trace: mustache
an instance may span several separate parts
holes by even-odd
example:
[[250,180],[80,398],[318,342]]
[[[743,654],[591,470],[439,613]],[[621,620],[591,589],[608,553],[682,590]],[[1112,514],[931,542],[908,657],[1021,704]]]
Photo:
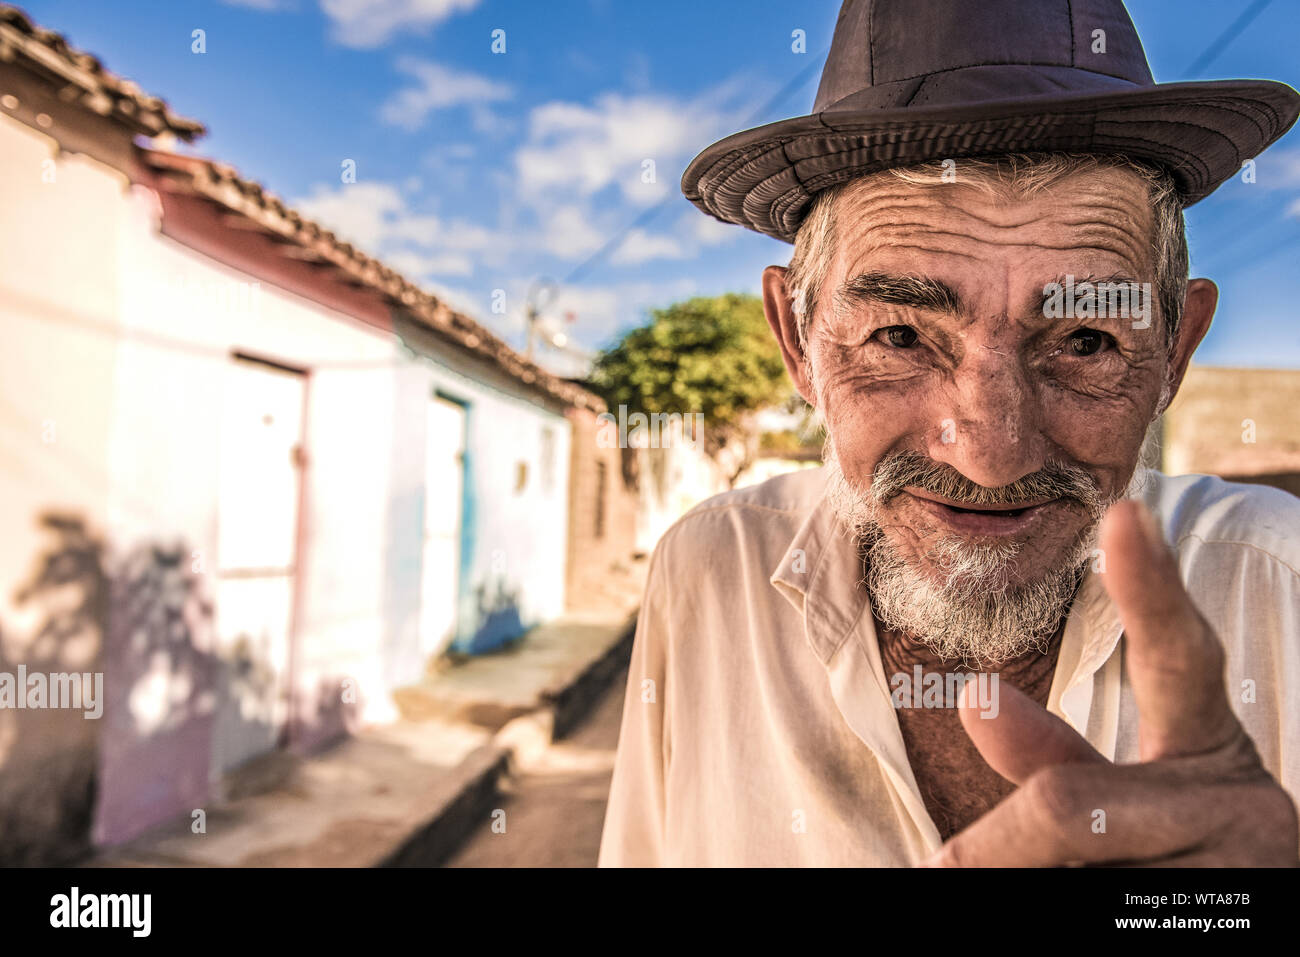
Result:
[[1004,486],[993,488],[978,485],[950,466],[937,462],[918,452],[907,450],[886,455],[874,471],[870,495],[879,504],[898,496],[907,486],[975,506],[1015,505],[1023,502],[1062,498],[1076,501],[1092,512],[1102,512],[1108,503],[1097,483],[1088,472],[1080,467],[1060,462],[1049,462],[1041,469]]

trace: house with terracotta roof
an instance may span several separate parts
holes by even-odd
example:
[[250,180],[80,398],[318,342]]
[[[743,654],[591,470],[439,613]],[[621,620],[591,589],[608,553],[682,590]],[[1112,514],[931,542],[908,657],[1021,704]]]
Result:
[[[8,5],[0,5],[0,436],[5,464],[0,486],[0,860],[32,863],[73,858],[88,846],[122,842],[164,819],[202,807],[225,772],[276,747],[310,748],[359,725],[393,717],[392,690],[417,680],[441,653],[491,650],[566,610],[573,581],[599,579],[590,564],[630,553],[634,532],[619,481],[619,450],[599,450],[586,440],[603,405],[596,396],[532,363],[473,320],[315,224],[228,166],[174,150],[205,130]],[[77,708],[30,693],[35,677],[80,693]]]

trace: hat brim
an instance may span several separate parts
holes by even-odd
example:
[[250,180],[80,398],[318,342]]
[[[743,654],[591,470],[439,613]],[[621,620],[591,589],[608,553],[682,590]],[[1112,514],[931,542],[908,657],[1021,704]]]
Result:
[[1119,153],[1169,170],[1187,207],[1209,194],[1290,128],[1300,112],[1300,94],[1284,83],[1265,80],[1231,80],[1164,84],[1099,94],[1039,96],[961,106],[825,112],[776,122],[726,137],[702,151],[683,173],[682,191],[691,202],[714,217],[791,243],[814,195],[848,179],[888,168],[947,158],[1043,151]]

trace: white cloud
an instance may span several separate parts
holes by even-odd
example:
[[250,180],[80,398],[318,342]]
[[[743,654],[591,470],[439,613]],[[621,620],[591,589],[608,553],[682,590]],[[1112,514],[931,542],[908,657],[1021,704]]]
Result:
[[1256,183],[1266,189],[1292,188],[1300,186],[1300,148],[1268,151],[1257,160]]
[[497,335],[503,335],[503,329],[500,322],[504,317],[490,314],[489,309],[491,290],[473,290],[451,285],[438,281],[433,281],[426,284],[426,289],[449,306],[492,328]]
[[[620,234],[637,209],[676,195],[681,170],[698,149],[736,124],[726,105],[742,92],[725,85],[686,101],[665,95],[605,93],[588,103],[551,101],[534,108],[528,116],[526,137],[513,158],[513,178],[508,182],[505,202],[520,249],[534,249],[572,261],[589,255]],[[684,220],[662,235],[631,229],[612,252],[608,265],[633,265],[659,259],[683,259],[699,248],[729,239],[724,231]]]
[[423,32],[458,12],[471,10],[478,5],[478,0],[320,0],[321,9],[333,23],[332,37],[343,45],[362,48],[380,46],[398,32],[404,30]]
[[363,183],[332,188],[317,184],[310,196],[292,202],[302,213],[334,232],[336,236],[384,262],[413,281],[422,282],[433,276],[471,276],[478,262],[508,253],[513,238],[462,220],[447,220],[432,214],[413,211],[402,193],[392,183]]
[[[448,289],[447,278],[485,287],[469,295],[457,288],[448,301],[500,331],[509,325],[514,342],[525,288],[538,275],[564,276],[615,237],[647,202],[675,192],[680,170],[700,146],[735,125],[724,102],[735,93],[723,88],[689,100],[660,95],[604,94],[587,103],[548,102],[520,118],[527,130],[515,152],[502,154],[504,164],[489,161],[494,150],[480,142],[453,141],[436,146],[422,157],[420,183],[371,183],[321,185],[298,204],[303,211],[430,290]],[[574,311],[579,318],[567,329],[575,343],[596,347],[618,328],[638,319],[646,307],[664,305],[694,291],[692,283],[638,282],[566,290],[552,312]],[[425,121],[435,110],[457,106],[474,110],[511,95],[505,85],[484,77],[458,73],[427,61],[408,58],[399,67],[416,80],[384,106],[389,120],[410,125]],[[685,260],[706,247],[730,240],[737,232],[691,209],[662,229],[634,228],[623,235],[602,266],[623,270],[656,260]],[[423,193],[443,197],[471,188],[468,181],[456,186],[455,175],[473,173],[477,189],[497,203],[480,204],[473,220],[448,217],[416,200]],[[489,314],[490,286],[509,290],[510,316]],[[655,162],[654,182],[643,182],[647,158]]]
[[[1300,185],[1300,148],[1293,149],[1277,149],[1266,152],[1258,159],[1255,182],[1258,186],[1252,184],[1250,189],[1261,188],[1265,190],[1286,190],[1293,193]],[[1285,213],[1287,217],[1300,218],[1300,197],[1287,202]]]
[[577,206],[568,205],[558,208],[545,217],[540,242],[542,247],[554,255],[564,258],[583,256],[595,252],[608,238],[594,226],[585,210]]
[[610,286],[601,287],[564,287],[560,291],[550,312],[562,316],[571,313],[585,325],[599,327],[612,327],[620,314],[620,306],[624,304],[623,290]]
[[671,236],[654,236],[641,229],[633,229],[612,254],[610,258],[611,263],[618,265],[634,265],[657,259],[680,259],[685,257],[686,253],[681,243]]
[[396,222],[400,222],[409,216],[405,200],[397,189],[390,184],[365,182],[345,185],[333,191],[317,184],[311,196],[295,201],[293,205],[305,215],[331,230],[342,240],[351,243],[368,252],[377,250]]
[[740,227],[719,221],[700,211],[692,210],[683,216],[682,224],[692,237],[702,245],[716,245],[732,241],[742,232]]
[[434,111],[467,104],[473,109],[475,123],[491,123],[482,114],[491,115],[485,108],[486,103],[510,99],[513,93],[508,85],[471,73],[455,71],[434,62],[411,57],[402,57],[397,64],[398,70],[414,78],[418,83],[397,92],[381,106],[380,115],[385,122],[410,130],[418,129]]
[[473,130],[479,134],[500,140],[515,134],[519,126],[517,122],[499,111],[495,111],[483,104],[477,104],[470,107],[471,122]]
[[550,314],[562,317],[571,312],[575,319],[569,326],[570,330],[591,349],[601,346],[620,329],[645,321],[647,310],[668,305],[697,292],[697,283],[692,279],[685,277],[663,283],[639,281],[603,285],[562,287],[552,306],[547,310]]
[[387,264],[412,281],[424,281],[427,277],[440,275],[469,276],[474,272],[474,263],[468,256],[457,253],[449,253],[422,254],[407,249],[387,254],[384,259]]
[[516,153],[515,164],[521,194],[526,197],[556,190],[588,197],[615,183],[627,201],[643,206],[666,196],[674,188],[684,160],[709,139],[709,131],[718,125],[718,116],[709,109],[659,96],[628,96],[612,93],[600,96],[592,106],[557,101],[539,106],[530,113],[528,142]]
[[439,240],[448,247],[465,250],[483,251],[502,247],[504,237],[493,231],[464,221],[454,221],[443,226],[439,234]]

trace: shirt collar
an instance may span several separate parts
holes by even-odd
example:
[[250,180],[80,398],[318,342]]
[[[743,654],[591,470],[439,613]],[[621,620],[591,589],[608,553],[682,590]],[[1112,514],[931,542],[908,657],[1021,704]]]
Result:
[[867,608],[866,590],[860,586],[862,570],[858,551],[838,520],[825,494],[825,480],[816,485],[817,501],[799,528],[769,581],[804,618],[806,635],[815,654],[824,664],[828,662]]

